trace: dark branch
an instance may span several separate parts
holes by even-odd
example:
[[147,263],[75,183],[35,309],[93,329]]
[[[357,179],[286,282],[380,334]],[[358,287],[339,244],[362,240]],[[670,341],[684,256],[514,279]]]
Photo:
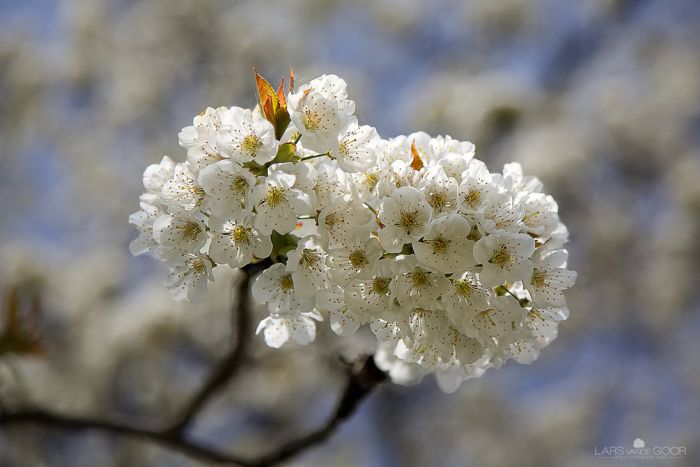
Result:
[[273,465],[288,459],[305,450],[324,441],[337,429],[339,425],[353,414],[361,402],[380,384],[386,379],[386,374],[376,367],[373,357],[371,356],[363,360],[356,361],[349,377],[347,385],[343,394],[337,405],[336,410],[323,426],[313,432],[298,439],[289,442],[275,449],[268,454],[257,459],[256,465],[261,466]]
[[333,414],[322,427],[311,433],[282,445],[269,453],[258,457],[247,458],[234,454],[223,453],[213,448],[186,439],[181,432],[173,432],[171,428],[160,430],[139,427],[126,423],[54,414],[41,410],[28,410],[0,414],[0,428],[15,425],[29,424],[76,432],[91,430],[97,430],[122,435],[152,442],[201,461],[223,464],[238,465],[246,467],[262,467],[275,465],[296,455],[324,441],[337,429],[340,424],[354,413],[358,406],[387,376],[375,366],[372,356],[356,362],[350,374],[346,388]]
[[321,428],[300,438],[291,441],[259,457],[246,458],[235,454],[227,454],[187,439],[185,431],[209,400],[237,375],[242,365],[249,339],[250,313],[248,306],[250,278],[270,265],[270,259],[243,268],[243,277],[239,285],[237,312],[234,308],[234,333],[236,341],[231,350],[216,367],[202,387],[185,406],[174,423],[162,429],[147,428],[124,422],[56,414],[38,409],[15,411],[0,408],[0,428],[16,425],[35,425],[73,432],[96,430],[151,442],[201,461],[249,467],[263,467],[280,463],[326,440],[338,427],[341,423],[352,415],[360,404],[372,390],[386,379],[386,375],[376,367],[371,356],[358,360],[351,369],[346,387],[333,414]]

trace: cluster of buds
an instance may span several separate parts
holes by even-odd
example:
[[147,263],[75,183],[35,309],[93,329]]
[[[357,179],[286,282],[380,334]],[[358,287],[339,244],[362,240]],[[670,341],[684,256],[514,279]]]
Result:
[[150,252],[171,268],[166,284],[175,297],[198,302],[204,297],[214,267],[240,268],[269,258],[273,264],[254,279],[251,296],[270,311],[257,327],[269,346],[278,348],[292,342],[303,345],[314,341],[318,323],[326,321],[337,335],[348,336],[367,324],[378,340],[375,361],[398,383],[408,384],[434,372],[443,390],[454,391],[462,380],[476,376],[511,359],[528,364],[556,337],[558,322],[567,318],[568,312],[563,292],[574,284],[576,273],[566,269],[568,229],[559,220],[557,204],[535,177],[523,175],[519,163],[505,164],[502,173],[492,173],[475,155],[475,145],[445,136],[432,137],[423,132],[383,140],[373,127],[359,124],[344,79],[326,74],[294,90],[294,77],[291,73],[289,91],[284,93],[284,80],[277,91],[256,74],[260,102],[253,110],[234,107],[207,108],[179,133],[179,143],[187,152],[187,161],[175,164],[168,156],[145,170],[141,209],[129,219],[141,232],[131,245],[133,254]]

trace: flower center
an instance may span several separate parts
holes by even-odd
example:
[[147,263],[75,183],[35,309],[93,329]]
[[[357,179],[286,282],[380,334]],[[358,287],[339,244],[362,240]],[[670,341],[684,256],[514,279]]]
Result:
[[251,228],[243,226],[235,226],[231,232],[231,240],[234,245],[246,245],[250,243],[251,237]]
[[265,197],[265,201],[269,206],[274,207],[286,201],[286,196],[285,189],[281,187],[272,186],[269,187]]
[[316,249],[306,249],[306,248],[302,250],[301,260],[300,261],[302,265],[306,268],[310,268],[317,264],[321,260],[321,256]]
[[282,290],[286,292],[292,290],[293,290],[294,286],[293,280],[291,274],[287,274],[285,275],[280,277],[279,282],[279,284]]
[[418,226],[418,211],[413,211],[411,212],[402,212],[400,216],[399,223],[398,225],[402,227],[409,234],[414,228]]
[[254,134],[249,134],[242,140],[241,144],[241,148],[246,152],[252,155],[255,155],[259,149],[263,146],[263,144],[260,138]]
[[415,288],[419,288],[431,285],[430,284],[430,273],[420,269],[417,269],[412,272],[408,274],[412,284]]
[[231,184],[231,189],[236,193],[244,193],[248,187],[248,182],[245,177],[239,175],[234,178],[234,179]]
[[377,184],[379,179],[377,175],[373,173],[366,173],[363,177],[363,182],[370,192],[374,189]]
[[438,192],[430,193],[427,199],[427,201],[431,207],[432,207],[436,210],[441,211],[446,207],[447,203],[447,198],[445,194]]
[[319,114],[308,107],[303,107],[303,124],[306,129],[314,131],[318,129],[321,121],[321,118]]
[[201,228],[199,224],[191,221],[184,224],[179,228],[182,232],[182,238],[189,241],[193,241],[197,239],[198,236],[201,232]]
[[343,141],[339,143],[339,146],[338,151],[341,156],[346,157],[348,156],[350,151],[349,146],[350,141],[346,140],[343,140]]
[[391,278],[379,277],[375,277],[372,282],[371,288],[372,292],[377,294],[386,295],[389,291],[389,285],[391,281]]
[[481,192],[475,189],[471,189],[465,197],[465,202],[471,206],[471,207],[475,207],[479,205],[481,200]]
[[443,254],[447,252],[450,242],[450,241],[441,236],[439,236],[434,239],[428,241],[433,249],[433,253],[438,254]]
[[324,225],[329,229],[332,229],[339,221],[337,213],[329,213],[326,217],[324,221]]
[[360,250],[356,250],[351,252],[349,256],[349,260],[351,264],[354,268],[360,268],[368,264],[369,264],[364,251]]
[[508,251],[507,246],[502,245],[494,254],[488,262],[492,264],[495,264],[500,267],[504,267],[506,265],[511,262],[511,256]]
[[196,258],[192,261],[191,265],[192,269],[197,273],[201,273],[205,272],[206,269],[204,261],[200,258]]
[[547,285],[546,279],[547,275],[546,271],[535,269],[532,278],[531,283],[536,286],[541,287],[546,287]]
[[206,194],[203,188],[199,186],[191,186],[189,189],[190,192],[198,198],[196,204],[196,206],[200,206]]
[[471,296],[472,290],[472,286],[469,281],[465,280],[459,280],[455,282],[455,287],[458,294],[464,297],[468,297]]

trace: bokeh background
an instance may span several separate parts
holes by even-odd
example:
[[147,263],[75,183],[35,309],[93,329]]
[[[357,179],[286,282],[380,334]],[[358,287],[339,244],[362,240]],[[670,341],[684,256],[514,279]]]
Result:
[[[210,367],[228,349],[232,275],[221,270],[206,302],[197,307],[173,302],[163,289],[164,266],[148,258],[131,258],[126,247],[135,234],[126,219],[138,206],[142,170],[165,154],[183,160],[176,133],[207,105],[255,105],[253,66],[275,82],[293,65],[300,83],[323,73],[338,73],[348,81],[361,121],[375,125],[384,138],[421,129],[475,142],[478,156],[497,172],[505,161],[517,160],[559,200],[561,217],[571,229],[570,266],[579,272],[578,285],[568,294],[572,318],[560,326],[560,336],[530,367],[513,364],[466,383],[453,395],[443,395],[431,377],[416,387],[383,386],[329,442],[288,463],[297,466],[594,466],[609,463],[593,455],[604,446],[630,446],[636,437],[653,446],[685,446],[689,456],[662,465],[700,465],[700,117],[700,3],[694,0],[477,0],[473,1],[367,0],[352,2],[311,1],[133,0],[1,1],[0,13],[0,287],[40,301],[37,328],[44,354],[0,357],[0,401],[7,406],[37,405],[66,413],[125,416],[150,422],[167,419],[196,388]],[[216,446],[254,455],[319,424],[331,410],[344,381],[339,357],[365,351],[365,341],[335,339],[327,329],[313,346],[273,352],[256,340],[243,375],[205,410],[191,434]],[[0,431],[0,466],[195,466],[196,462],[147,444],[97,433],[68,434],[25,426]]]

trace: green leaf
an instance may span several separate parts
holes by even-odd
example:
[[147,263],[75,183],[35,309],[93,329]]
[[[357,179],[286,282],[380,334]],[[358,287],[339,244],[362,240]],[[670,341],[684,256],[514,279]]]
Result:
[[296,249],[299,238],[291,234],[282,235],[275,231],[273,231],[271,235],[271,239],[273,246],[272,252],[270,256],[273,261],[277,262],[281,261],[280,257],[285,257],[289,251]]
[[296,146],[293,142],[288,142],[279,145],[277,153],[274,162],[278,163],[285,162],[290,162],[295,161],[301,159],[296,153]]

